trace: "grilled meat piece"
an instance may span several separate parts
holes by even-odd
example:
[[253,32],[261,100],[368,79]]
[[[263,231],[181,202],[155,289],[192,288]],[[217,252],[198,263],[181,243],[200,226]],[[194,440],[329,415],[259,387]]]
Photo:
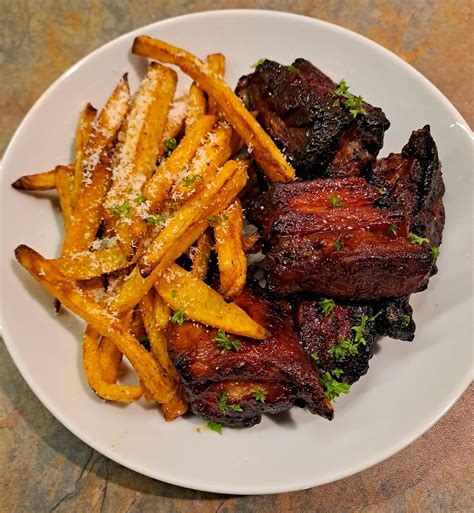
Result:
[[268,284],[271,292],[281,295],[306,291],[333,298],[366,300],[400,296],[423,290],[427,285],[433,265],[429,247],[410,243],[407,237],[410,221],[404,213],[395,208],[379,208],[374,205],[380,197],[379,189],[370,185],[362,178],[336,178],[331,180],[319,179],[305,182],[277,183],[259,198],[247,213],[252,222],[258,225],[265,240],[268,260]]
[[343,105],[335,106],[336,97],[334,93],[337,86],[330,78],[309,62],[303,59],[298,59],[290,66],[284,66],[269,60],[258,66],[255,72],[241,78],[237,84],[236,92],[248,109],[255,112],[259,122],[283,152],[288,160],[296,169],[298,177],[310,178],[320,176],[358,176],[374,162],[383,144],[384,133],[390,125],[381,109],[363,102],[365,114],[354,117]]
[[408,214],[411,220],[410,230],[418,235],[429,239],[431,245],[438,246],[441,242],[445,218],[444,208],[442,199],[445,189],[435,141],[431,137],[429,124],[421,129],[414,131],[400,154],[391,154],[387,157],[378,160],[371,170],[369,181],[378,187],[382,187],[388,192],[383,204],[390,206],[396,205]]
[[[254,319],[270,331],[271,337],[261,342],[240,338],[240,351],[230,350],[223,353],[216,344],[217,330],[205,327],[196,323],[187,322],[182,325],[171,324],[168,329],[169,350],[172,360],[180,375],[186,397],[189,402],[191,410],[209,420],[215,420],[227,426],[249,426],[260,422],[262,412],[280,411],[289,407],[296,398],[303,399],[308,410],[330,419],[333,414],[332,406],[326,397],[319,377],[304,352],[294,329],[291,307],[286,301],[271,301],[249,285],[235,301]],[[268,383],[269,401],[265,404],[253,399],[252,408],[247,412],[237,412],[231,409],[224,411],[219,410],[219,393],[225,390],[229,395],[229,404],[241,404],[242,410],[250,399],[249,390]]]

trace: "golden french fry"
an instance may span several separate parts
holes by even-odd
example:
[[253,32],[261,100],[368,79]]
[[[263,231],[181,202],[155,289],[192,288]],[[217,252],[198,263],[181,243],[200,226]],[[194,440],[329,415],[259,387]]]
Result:
[[[207,56],[207,63],[210,69],[219,76],[224,77],[225,71],[225,58],[223,54],[219,53],[215,53]],[[215,101],[212,97],[209,97],[208,102],[208,114],[218,114],[218,107]]]
[[170,199],[167,206],[163,210],[170,210],[182,204],[189,198],[205,187],[215,176],[219,167],[225,163],[231,155],[232,128],[228,125],[219,123],[216,127],[209,135],[197,152],[189,167],[188,173],[184,176],[182,180],[176,183],[172,190]]
[[[26,175],[21,177],[12,183],[12,187],[17,189],[24,190],[42,191],[56,189],[56,167],[55,169],[48,171],[30,175]],[[72,166],[68,166],[64,166],[71,170],[72,170]]]
[[167,372],[170,377],[178,384],[179,378],[175,368],[169,357],[167,349],[167,342],[163,332],[159,329],[155,319],[155,313],[154,309],[155,295],[152,288],[142,299],[140,303],[140,309],[143,321],[148,337],[153,357],[154,357]]
[[184,124],[186,115],[187,105],[187,95],[181,97],[174,100],[169,110],[167,122],[163,136],[164,141],[175,139],[181,134]]
[[113,173],[112,185],[107,196],[106,206],[111,214],[116,214],[116,230],[122,250],[129,259],[133,254],[136,240],[134,234],[141,233],[142,222],[138,226],[134,226],[135,220],[140,219],[140,215],[132,216],[132,209],[146,217],[148,206],[142,193],[143,184],[150,179],[155,169],[155,163],[163,151],[163,135],[167,121],[169,109],[176,89],[177,77],[174,71],[157,63],[151,63],[148,68],[146,76],[142,82],[131,111],[127,119],[127,127],[124,141],[118,156],[119,161]]
[[202,140],[211,130],[217,119],[215,116],[203,116],[183,138],[168,159],[164,160],[160,165],[157,171],[145,186],[144,193],[146,200],[150,202],[150,212],[155,212],[165,200],[178,176],[189,163],[196,153],[200,145]]
[[207,106],[207,101],[204,94],[199,86],[194,83],[190,87],[188,97],[186,114],[185,121],[185,131],[189,131],[198,120],[201,117],[206,114]]
[[63,242],[62,255],[69,256],[75,253],[80,253],[88,250],[96,235],[102,218],[102,213],[103,203],[110,185],[111,177],[111,167],[110,158],[106,150],[104,151],[94,169],[89,182],[85,186],[79,197],[70,225]]
[[[118,294],[110,298],[110,307],[112,311],[125,312],[134,307],[153,285],[159,275],[191,245],[195,242],[217,215],[228,206],[244,186],[247,179],[247,173],[248,161],[228,161],[219,172],[213,182],[209,186],[187,202],[175,214],[140,258],[143,269],[137,265],[124,283]],[[141,276],[142,269],[145,275],[150,274],[145,278]]]
[[87,144],[92,130],[92,125],[97,113],[97,111],[89,102],[84,108],[81,113],[76,131],[75,150],[74,177],[71,197],[73,208],[76,204],[79,196],[84,186],[83,162],[87,148]]
[[247,274],[247,262],[243,247],[242,233],[243,225],[243,211],[239,200],[235,200],[225,211],[221,218],[214,226],[215,248],[218,258],[218,264],[220,275],[220,291],[222,295],[228,299],[232,299],[241,293],[245,285]]
[[166,225],[137,261],[142,276],[148,276],[156,266],[158,270],[155,274],[156,276],[187,249],[205,230],[210,220],[225,209],[245,185],[247,178],[248,161],[228,161],[220,170],[213,181],[208,184],[206,188],[189,200],[171,217]]
[[180,311],[184,318],[199,322],[238,335],[260,340],[264,339],[268,336],[268,332],[251,318],[247,313],[234,303],[227,303],[219,293],[184,269],[173,263],[159,278],[155,284],[155,289],[169,307],[176,312]]
[[100,397],[107,400],[111,400],[129,403],[136,401],[143,395],[143,390],[141,386],[125,386],[112,383],[106,381],[103,376],[99,356],[99,334],[92,327],[88,326],[83,338],[83,364],[86,376],[90,386],[95,393]]
[[251,252],[254,248],[257,243],[260,239],[261,238],[259,233],[255,231],[255,233],[248,235],[243,238],[243,249],[246,254]]
[[172,399],[168,402],[162,405],[163,415],[166,421],[171,421],[180,416],[184,414],[188,409],[188,405],[184,397],[181,386],[179,386],[175,394]]
[[148,36],[139,36],[134,40],[132,53],[152,58],[162,62],[175,65],[188,75],[211,97],[216,101],[219,111],[246,143],[256,161],[272,182],[295,180],[295,172],[291,165],[287,162],[270,137],[263,129],[223,79],[213,72],[206,63],[198,59],[189,52]]
[[119,247],[113,247],[95,251],[85,251],[77,253],[73,253],[69,256],[64,256],[51,261],[63,275],[69,279],[76,280],[86,280],[106,274],[128,267],[130,263],[125,257]]
[[52,263],[27,246],[21,245],[15,249],[15,255],[18,261],[42,286],[56,297],[65,306],[81,317],[95,330],[104,337],[110,338],[121,352],[126,356],[144,383],[147,389],[152,395],[156,402],[165,403],[171,399],[175,391],[174,383],[169,377],[166,372],[140,344],[136,338],[132,336],[120,320],[99,303],[93,300],[79,289],[72,281],[68,281],[57,269]]
[[72,205],[72,191],[74,178],[71,169],[67,166],[62,166],[60,165],[55,168],[55,174],[56,186],[64,223],[66,233],[70,226],[72,221],[73,206]]
[[194,257],[192,262],[191,273],[196,277],[204,281],[208,273],[209,263],[212,247],[211,237],[208,230],[199,237],[195,251]]
[[122,354],[111,339],[102,336],[99,346],[99,361],[104,381],[111,384],[116,383],[119,375],[119,371],[122,360]]

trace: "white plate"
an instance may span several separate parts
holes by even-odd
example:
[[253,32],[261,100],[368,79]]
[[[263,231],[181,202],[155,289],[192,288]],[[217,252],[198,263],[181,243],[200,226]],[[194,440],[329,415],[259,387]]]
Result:
[[[471,379],[471,322],[472,292],[470,252],[472,190],[471,177],[472,147],[470,131],[465,121],[443,95],[415,70],[387,50],[350,31],[316,20],[289,14],[260,11],[223,11],[190,15],[153,24],[116,39],[77,63],[51,86],[26,116],[5,153],[1,186],[1,303],[4,338],[16,365],[39,399],[68,429],[98,451],[131,469],[170,483],[207,491],[246,494],[283,492],[320,485],[360,471],[399,451],[436,422],[462,393]],[[224,429],[222,436],[208,429],[196,430],[204,422],[192,417],[166,424],[158,413],[140,403],[124,407],[99,401],[89,389],[82,373],[80,354],[82,322],[68,314],[54,318],[52,300],[14,261],[13,252],[18,243],[26,243],[50,258],[57,255],[62,233],[55,201],[13,190],[9,184],[23,173],[44,170],[71,159],[74,130],[80,108],[87,100],[100,108],[121,74],[128,70],[134,89],[144,68],[144,60],[130,54],[131,43],[137,34],[155,36],[193,51],[200,56],[219,51],[226,55],[228,67],[227,79],[232,86],[261,56],[287,63],[300,56],[313,62],[337,81],[344,77],[350,86],[372,104],[381,106],[392,123],[382,154],[402,149],[412,130],[429,122],[439,149],[447,188],[446,197],[447,221],[439,264],[439,274],[431,280],[429,291],[412,297],[418,330],[413,344],[383,339],[366,376],[353,386],[350,394],[337,400],[335,421],[330,422],[294,407],[289,414],[265,418],[259,426],[246,430]]]

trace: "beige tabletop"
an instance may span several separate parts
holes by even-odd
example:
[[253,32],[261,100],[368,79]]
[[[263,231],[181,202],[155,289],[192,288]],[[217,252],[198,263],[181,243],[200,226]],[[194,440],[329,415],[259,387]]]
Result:
[[[84,444],[53,418],[33,394],[17,371],[4,346],[0,340],[0,512],[197,512],[340,512],[351,511],[378,512],[457,512],[474,511],[472,422],[473,386],[468,390],[442,420],[409,447],[379,465],[341,481],[304,491],[278,495],[238,497],[191,491],[147,478],[110,461]],[[454,104],[470,125],[474,126],[473,82],[474,70],[473,13],[471,0],[345,0],[296,1],[152,0],[91,0],[87,3],[76,0],[0,0],[0,155],[25,114],[51,82],[76,61],[104,43],[139,26],[181,14],[219,8],[245,8],[254,7],[290,11],[329,21],[351,29],[380,43],[406,60],[433,82]]]

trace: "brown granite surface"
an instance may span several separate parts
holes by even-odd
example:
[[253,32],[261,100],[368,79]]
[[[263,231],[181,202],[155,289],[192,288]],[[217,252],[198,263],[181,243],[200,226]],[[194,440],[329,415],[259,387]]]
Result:
[[[1,341],[0,343],[0,512],[197,512],[243,513],[248,512],[338,512],[353,511],[376,512],[464,512],[474,511],[472,421],[474,387],[470,388],[442,420],[412,445],[383,463],[349,478],[327,485],[296,493],[255,497],[234,497],[191,491],[152,480],[122,467],[95,452],[71,434],[48,413],[35,397],[17,371]],[[291,11],[334,22],[368,36],[401,56],[428,77],[455,105],[470,125],[474,126],[473,83],[474,70],[473,5],[472,0],[373,0],[267,1],[177,0],[161,1],[91,0],[87,3],[76,0],[0,0],[0,154],[28,109],[53,80],[80,58],[112,38],[147,23],[185,13],[220,8],[256,7]]]

